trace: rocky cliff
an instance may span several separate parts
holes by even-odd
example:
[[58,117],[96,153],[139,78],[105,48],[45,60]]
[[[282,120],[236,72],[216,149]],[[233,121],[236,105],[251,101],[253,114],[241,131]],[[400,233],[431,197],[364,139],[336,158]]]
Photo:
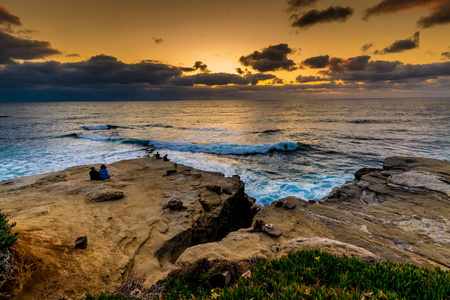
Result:
[[[111,291],[132,275],[145,280],[143,286],[148,287],[174,269],[202,258],[237,260],[259,257],[274,258],[295,250],[316,248],[333,253],[352,255],[371,260],[390,260],[396,262],[408,262],[424,266],[439,266],[445,269],[450,268],[450,226],[450,163],[431,159],[394,157],[388,158],[381,169],[362,169],[355,174],[355,180],[333,190],[328,197],[317,202],[290,197],[258,209],[244,192],[244,186],[237,176],[226,178],[221,174],[201,171],[184,166],[148,158],[118,162],[109,166],[112,179],[105,181],[89,181],[88,176],[89,166],[75,167],[59,172],[0,182],[0,207],[10,220],[16,222],[20,237],[15,254],[18,263],[17,278],[10,286],[13,299],[59,299],[63,297],[78,299],[88,292]],[[88,243],[85,249],[75,249],[75,238],[86,235]]]
[[[103,181],[89,181],[89,166],[78,166],[59,172],[4,181],[0,185],[0,202],[2,212],[8,214],[11,222],[17,222],[17,229],[20,233],[15,252],[17,263],[16,280],[9,285],[9,295],[14,295],[13,299],[59,299],[63,297],[78,299],[88,292],[109,291],[127,279],[130,274],[146,280],[145,285],[151,285],[174,268],[174,263],[187,248],[197,244],[218,241],[232,231],[251,226],[252,219],[256,211],[252,201],[244,192],[244,185],[236,175],[229,179],[218,173],[205,172],[161,160],[146,158],[119,162],[109,166],[111,179]],[[83,249],[75,248],[76,238],[87,236],[87,247]]]
[[445,269],[450,268],[450,193],[450,162],[429,159],[405,157],[393,157],[385,160],[383,168],[377,169],[362,169],[355,174],[355,180],[333,190],[328,197],[316,202],[289,197],[262,208],[254,218],[278,227],[283,233],[280,237],[274,238],[262,232],[256,234],[250,230],[241,230],[232,233],[220,242],[201,245],[187,249],[177,261],[177,265],[182,265],[200,256],[211,258],[242,259],[249,255],[275,258],[294,250],[318,248],[331,253],[353,255],[370,259],[412,263],[422,266],[439,266]]

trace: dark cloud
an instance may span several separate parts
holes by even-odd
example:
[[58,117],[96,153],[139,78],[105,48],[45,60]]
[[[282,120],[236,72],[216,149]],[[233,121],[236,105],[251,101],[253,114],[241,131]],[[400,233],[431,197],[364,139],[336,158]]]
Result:
[[76,53],[71,53],[73,54],[67,54],[66,57],[80,57],[80,54]]
[[450,59],[450,52],[445,52],[441,53],[442,56],[447,59]]
[[2,31],[0,31],[0,64],[9,64],[14,63],[14,60],[18,59],[25,60],[29,60],[43,58],[60,53],[59,51],[51,47],[50,43],[45,41],[41,41],[25,39],[22,39],[9,34]]
[[303,9],[305,7],[311,6],[317,2],[317,0],[288,0],[288,11],[294,11]]
[[164,40],[162,38],[158,38],[154,37],[152,38],[154,42],[158,44],[163,42]]
[[342,22],[346,20],[353,14],[354,10],[350,7],[331,6],[328,9],[320,11],[316,9],[311,10],[301,15],[297,15],[295,14],[290,17],[295,21],[290,25],[293,27],[297,27],[303,29],[316,24],[321,23],[327,23],[335,21],[340,21]]
[[16,16],[11,14],[5,7],[1,6],[0,7],[0,24],[20,25],[21,25],[21,23],[20,18]]
[[241,69],[241,68],[237,68],[235,69],[237,73],[241,75],[245,73],[244,70]]
[[437,7],[433,11],[430,16],[422,17],[420,18],[417,23],[419,26],[423,28],[427,28],[432,27],[436,25],[442,25],[450,23],[450,2],[446,1],[441,4]]
[[366,44],[361,47],[361,51],[364,52],[368,51],[369,49],[373,47],[373,44],[372,43],[368,43]]
[[313,68],[324,68],[328,66],[329,58],[328,54],[323,56],[317,56],[309,58],[301,62],[301,65],[306,67]]
[[203,72],[211,72],[207,69],[207,65],[200,61],[196,61],[194,64],[193,68],[197,70],[199,70]]
[[416,32],[412,37],[402,40],[398,40],[396,41],[391,45],[387,47],[382,50],[377,50],[373,53],[375,54],[380,54],[395,53],[402,52],[408,50],[414,49],[419,47],[419,40],[420,32]]
[[289,48],[287,44],[279,44],[277,45],[272,45],[259,51],[254,51],[253,53],[246,56],[241,56],[239,60],[240,63],[245,66],[249,66],[256,70],[261,72],[265,72],[279,70],[283,70],[292,71],[297,69],[293,60],[288,59],[287,55],[293,52],[291,48]]
[[346,59],[334,58],[330,58],[329,66],[329,70],[320,71],[319,74],[326,76],[331,80],[355,81],[360,82],[388,81],[392,83],[416,80],[425,81],[423,80],[443,78],[450,76],[450,62],[418,65],[406,64],[396,61],[369,61],[370,56],[361,56]]
[[304,76],[300,75],[296,77],[296,82],[299,83],[317,82],[320,81],[328,81],[328,79],[315,76]]
[[414,8],[427,10],[431,11],[431,15],[425,17],[419,18],[418,25],[423,28],[427,28],[436,25],[441,25],[445,24],[450,23],[450,2],[447,0],[384,0],[364,11],[364,19],[366,20],[373,15],[377,15],[389,13],[393,13],[410,9]]

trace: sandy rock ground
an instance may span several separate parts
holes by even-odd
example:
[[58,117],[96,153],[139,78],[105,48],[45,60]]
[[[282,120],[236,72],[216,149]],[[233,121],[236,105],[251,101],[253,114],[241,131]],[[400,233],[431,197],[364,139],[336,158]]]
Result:
[[[9,293],[15,299],[59,299],[63,297],[79,299],[87,292],[110,291],[123,282],[131,273],[140,278],[145,278],[145,285],[150,286],[174,268],[174,262],[186,248],[196,244],[214,241],[239,228],[250,226],[254,212],[251,208],[254,202],[244,194],[244,186],[238,177],[226,178],[221,174],[204,172],[170,162],[148,158],[118,162],[108,166],[112,178],[104,181],[91,181],[88,174],[90,166],[77,166],[58,172],[0,182],[0,203],[2,212],[7,214],[11,222],[17,222],[16,230],[20,231],[18,244],[14,248],[18,263],[17,279]],[[184,206],[179,210],[163,208],[172,199],[180,199]],[[88,244],[87,249],[75,249],[75,240],[81,236],[87,236]],[[230,210],[239,212],[232,215]]]

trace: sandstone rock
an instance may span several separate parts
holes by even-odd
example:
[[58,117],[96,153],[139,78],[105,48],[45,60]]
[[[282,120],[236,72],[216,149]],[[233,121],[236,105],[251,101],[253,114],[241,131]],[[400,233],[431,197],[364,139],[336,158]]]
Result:
[[283,208],[287,210],[291,210],[295,208],[296,206],[295,204],[289,201],[285,201],[283,204]]
[[[73,167],[60,172],[15,179],[9,184],[0,185],[0,199],[2,210],[10,212],[10,222],[17,222],[17,229],[20,233],[17,248],[20,254],[17,259],[26,265],[18,266],[26,271],[17,275],[17,290],[8,294],[18,299],[58,299],[68,297],[75,299],[82,299],[87,292],[94,294],[107,291],[112,292],[115,287],[127,281],[128,276],[135,273],[137,278],[142,278],[142,292],[175,268],[174,263],[185,250],[194,245],[220,240],[232,231],[250,227],[256,210],[254,200],[245,195],[244,184],[235,178],[228,178],[220,174],[193,169],[165,176],[169,170],[174,170],[175,163],[143,158],[116,162],[108,166],[115,179],[107,181],[93,182],[86,179],[86,166]],[[73,251],[73,236],[82,236],[89,233],[89,251]],[[183,199],[183,209],[176,212],[162,209],[161,202],[167,203],[171,199]],[[215,185],[228,188],[230,194],[217,195],[206,190],[205,185]],[[201,203],[199,196],[209,205],[208,211]],[[49,175],[62,175],[53,178],[57,181],[51,181]],[[44,184],[34,184],[39,181],[47,177]],[[107,201],[123,197],[123,201]],[[104,201],[95,204],[91,200]],[[192,173],[200,175],[194,179]],[[52,278],[52,280],[43,280],[39,278]]]
[[446,183],[442,177],[426,173],[421,172],[409,171],[401,174],[393,175],[389,178],[388,183],[406,188],[422,188],[439,192],[446,194],[448,196],[450,196],[450,184]]
[[268,223],[270,224],[265,224],[262,228],[262,232],[264,232],[270,236],[277,237],[281,236],[282,232],[281,228],[273,224],[272,224]]
[[87,247],[87,236],[81,236],[83,237],[78,237],[75,241],[75,248],[82,249],[86,249]]
[[96,201],[94,202],[99,202],[116,200],[121,199],[124,197],[124,193],[121,191],[99,191],[101,192],[97,192],[90,195],[90,199]]

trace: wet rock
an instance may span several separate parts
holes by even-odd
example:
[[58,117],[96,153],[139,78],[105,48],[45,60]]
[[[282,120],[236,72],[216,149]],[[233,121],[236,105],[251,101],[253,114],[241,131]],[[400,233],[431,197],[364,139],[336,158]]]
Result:
[[310,199],[309,201],[308,199],[308,203],[312,204],[316,204],[317,202],[314,200]]
[[362,177],[363,176],[370,173],[377,171],[381,171],[383,169],[371,168],[363,168],[359,170],[354,174],[355,180],[359,181]]
[[80,249],[86,249],[87,247],[87,236],[81,236],[83,237],[78,237],[75,241],[75,248]]
[[102,191],[98,192],[91,194],[90,199],[96,201],[94,202],[99,202],[116,200],[120,199],[124,197],[124,193],[121,191]]

